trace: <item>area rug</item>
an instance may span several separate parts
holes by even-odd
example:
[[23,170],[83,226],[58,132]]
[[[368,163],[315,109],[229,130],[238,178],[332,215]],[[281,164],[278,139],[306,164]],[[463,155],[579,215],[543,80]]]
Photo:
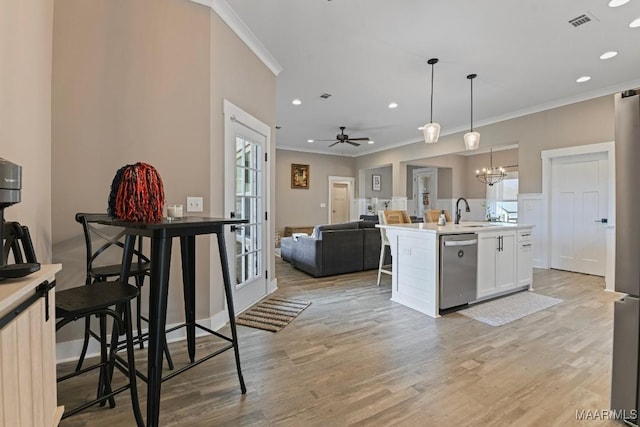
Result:
[[237,317],[236,322],[237,324],[269,331],[273,332],[277,332],[286,326],[306,308],[312,303],[309,302],[286,299],[278,297],[272,297],[268,299],[260,302]]
[[500,326],[550,307],[562,302],[562,300],[528,291],[524,291],[512,295],[499,298],[483,303],[479,303],[463,310],[457,312],[463,315],[493,326]]

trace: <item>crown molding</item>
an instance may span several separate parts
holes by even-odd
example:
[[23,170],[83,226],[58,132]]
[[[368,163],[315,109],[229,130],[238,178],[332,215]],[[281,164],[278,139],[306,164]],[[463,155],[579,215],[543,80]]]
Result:
[[195,3],[210,7],[252,51],[266,66],[276,77],[284,69],[273,56],[225,0],[187,0]]

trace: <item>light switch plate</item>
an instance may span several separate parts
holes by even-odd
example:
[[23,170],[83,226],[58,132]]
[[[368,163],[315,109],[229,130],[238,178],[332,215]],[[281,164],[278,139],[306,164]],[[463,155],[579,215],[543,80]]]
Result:
[[203,197],[194,197],[188,196],[187,198],[186,211],[189,212],[203,212]]

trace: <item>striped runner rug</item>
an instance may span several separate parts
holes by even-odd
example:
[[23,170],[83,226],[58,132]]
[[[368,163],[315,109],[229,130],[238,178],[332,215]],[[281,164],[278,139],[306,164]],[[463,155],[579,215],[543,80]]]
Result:
[[260,302],[248,310],[237,316],[236,323],[240,325],[261,329],[273,332],[277,332],[286,326],[306,308],[312,303],[309,302],[287,299],[279,297],[272,297],[268,299]]

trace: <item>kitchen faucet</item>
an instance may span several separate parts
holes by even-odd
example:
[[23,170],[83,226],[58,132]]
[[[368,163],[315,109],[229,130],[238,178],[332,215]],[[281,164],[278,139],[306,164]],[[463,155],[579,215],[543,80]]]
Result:
[[461,216],[461,212],[459,208],[459,203],[461,200],[465,202],[466,207],[465,212],[470,212],[469,204],[468,203],[466,199],[461,197],[456,202],[456,206],[455,219],[454,224],[459,224],[459,223]]

